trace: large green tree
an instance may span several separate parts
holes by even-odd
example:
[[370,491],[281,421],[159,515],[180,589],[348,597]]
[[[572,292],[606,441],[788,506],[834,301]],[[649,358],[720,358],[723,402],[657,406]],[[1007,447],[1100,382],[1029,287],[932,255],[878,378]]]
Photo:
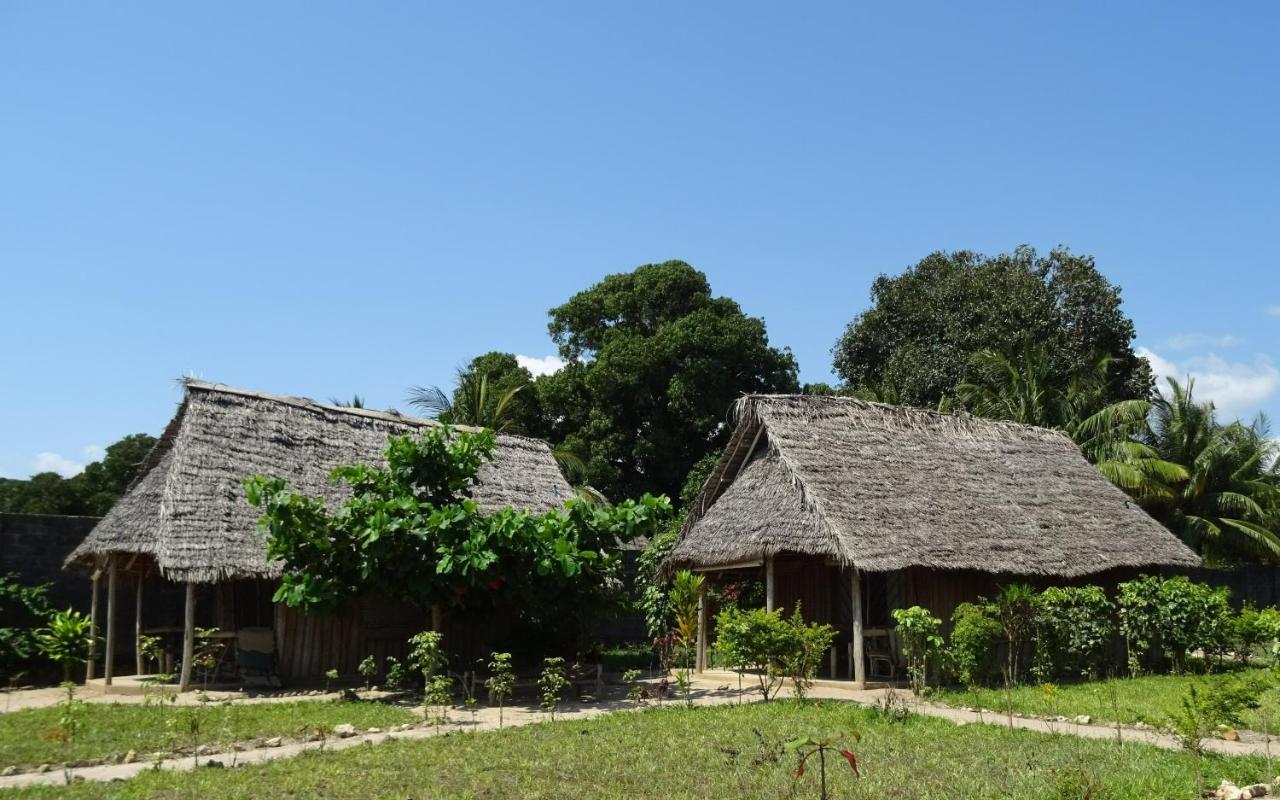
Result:
[[0,479],[0,512],[14,513],[99,516],[105,514],[124,492],[136,474],[139,467],[156,442],[155,437],[140,433],[127,436],[107,447],[103,459],[89,464],[82,472],[70,478],[64,478],[54,472],[39,473],[26,480]]
[[590,618],[620,598],[621,544],[649,534],[666,520],[671,506],[666,498],[647,496],[606,507],[571,499],[560,509],[540,514],[504,509],[487,514],[471,498],[480,464],[492,459],[496,439],[491,431],[469,432],[442,426],[426,429],[420,435],[391,437],[385,450],[386,467],[357,464],[335,468],[331,478],[350,487],[351,497],[338,508],[328,508],[323,499],[296,494],[282,479],[258,475],[245,482],[249,501],[263,511],[259,528],[266,534],[269,557],[280,560],[283,570],[275,600],[311,611],[332,611],[350,598],[374,592],[416,603],[424,610],[435,606],[469,616],[500,612],[566,646]]
[[834,367],[849,390],[860,390],[910,405],[932,408],[953,397],[957,385],[978,376],[972,357],[983,350],[1002,351],[1028,338],[1055,354],[1055,368],[1063,380],[1093,368],[1100,354],[1110,354],[1104,400],[1147,399],[1153,385],[1149,364],[1133,352],[1134,323],[1122,312],[1120,290],[1098,271],[1091,257],[1075,255],[1065,249],[1055,249],[1044,258],[1025,245],[1008,254],[987,257],[968,251],[933,253],[899,276],[880,275],[872,285],[872,307],[855,318],[833,347]]
[[647,491],[676,496],[693,464],[720,445],[728,434],[727,412],[732,402],[745,392],[798,392],[797,364],[789,350],[770,347],[764,320],[746,315],[733,299],[713,296],[706,276],[683,261],[668,261],[609,276],[550,311],[549,331],[567,365],[556,373],[536,380],[547,435],[584,456],[587,481],[610,496],[635,496]]

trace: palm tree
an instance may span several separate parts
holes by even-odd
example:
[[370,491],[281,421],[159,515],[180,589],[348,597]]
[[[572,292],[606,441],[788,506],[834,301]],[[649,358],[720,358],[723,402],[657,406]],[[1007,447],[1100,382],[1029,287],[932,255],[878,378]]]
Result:
[[1186,476],[1165,484],[1171,497],[1151,502],[1151,511],[1210,561],[1227,561],[1260,557],[1280,561],[1280,477],[1275,468],[1276,445],[1268,439],[1268,422],[1261,414],[1250,426],[1237,421],[1224,426],[1218,423],[1213,402],[1196,403],[1193,396],[1194,381],[1188,381],[1186,387],[1169,378],[1169,392],[1154,399],[1149,428],[1141,440],[1160,460],[1182,466]]
[[330,404],[336,407],[343,408],[352,408],[361,409],[365,408],[365,400],[358,394],[353,394],[352,399],[348,401],[345,401],[335,397],[330,397]]
[[[452,397],[439,386],[417,386],[410,389],[409,403],[423,411],[430,417],[444,423],[487,428],[499,433],[528,435],[514,415],[513,399],[529,384],[521,384],[496,393],[491,392],[487,375],[476,376],[459,370],[456,389]],[[562,445],[551,445],[551,453],[578,498],[594,505],[609,505],[608,499],[599,491],[586,483],[587,468],[584,460],[579,453]]]
[[1107,377],[1115,358],[1105,355],[1097,357],[1088,369],[1072,374],[1063,373],[1047,349],[1040,344],[1027,339],[1015,355],[986,349],[971,356],[974,378],[955,387],[956,398],[965,409],[974,415],[1072,432],[1079,423],[1098,411],[1104,402]]

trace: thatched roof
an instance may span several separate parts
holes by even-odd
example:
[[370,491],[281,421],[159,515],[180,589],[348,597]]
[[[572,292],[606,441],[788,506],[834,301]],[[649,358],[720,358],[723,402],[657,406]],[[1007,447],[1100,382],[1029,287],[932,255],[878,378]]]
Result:
[[[363,409],[332,407],[304,399],[272,395],[187,380],[185,399],[128,491],[68,558],[68,564],[89,564],[108,554],[152,556],[162,575],[171,580],[204,582],[279,575],[279,565],[267,563],[264,543],[255,526],[260,513],[247,502],[242,482],[254,473],[283,478],[299,493],[325,497],[333,507],[348,495],[343,488],[327,481],[331,469],[349,463],[384,463],[382,455],[389,436],[411,433],[437,422]],[[481,466],[474,498],[482,508],[491,512],[507,506],[537,512],[560,508],[572,494],[545,441],[499,434],[493,460]]]
[[783,395],[742,397],[735,409],[737,425],[725,452],[696,501],[667,566],[720,566],[755,561],[782,551],[818,555],[867,571],[886,571],[915,566],[1018,574],[1072,577],[1114,568],[1199,564],[1195,554],[1090,465],[1070,439],[1059,432],[1017,424],[883,405],[849,398]]

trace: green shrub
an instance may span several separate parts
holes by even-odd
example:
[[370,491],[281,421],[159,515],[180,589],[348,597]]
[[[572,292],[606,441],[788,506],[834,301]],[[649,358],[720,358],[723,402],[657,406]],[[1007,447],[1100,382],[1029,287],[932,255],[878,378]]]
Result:
[[1003,628],[989,613],[985,606],[972,603],[961,603],[952,614],[952,629],[948,654],[952,673],[959,682],[968,686],[991,682],[998,672],[995,656],[997,648],[1004,635]]
[[787,622],[792,636],[789,651],[781,657],[781,666],[785,675],[791,678],[796,696],[804,700],[816,676],[818,669],[830,648],[835,636],[835,629],[826,624],[806,624],[801,613],[801,605],[798,601],[794,610]]
[[1129,674],[1136,676],[1142,674],[1144,657],[1160,641],[1161,619],[1159,594],[1160,578],[1144,575],[1136,579],[1118,585],[1117,606],[1120,632],[1125,642]]
[[914,606],[906,609],[897,609],[892,612],[908,667],[908,672],[913,692],[918,695],[924,692],[927,687],[927,678],[930,659],[940,651],[943,643],[940,633],[942,624],[940,620],[923,607]]
[[1269,661],[1273,656],[1276,646],[1280,641],[1280,610],[1270,606],[1259,610],[1250,604],[1245,604],[1234,621],[1234,647],[1237,659],[1245,662],[1252,656],[1261,656]]
[[762,698],[767,701],[776,694],[784,679],[787,660],[795,655],[795,632],[779,611],[767,611],[763,609],[744,609],[730,607],[721,610],[717,617],[715,649],[722,663],[737,665],[756,671]]
[[1002,588],[994,600],[990,602],[990,609],[993,616],[1002,626],[1007,644],[1006,682],[1017,684],[1021,678],[1023,650],[1034,634],[1037,612],[1036,595],[1031,586],[1024,584],[1012,584]]
[[47,622],[52,613],[47,597],[49,585],[29,585],[21,583],[16,574],[0,575],[0,616],[25,624],[8,627],[0,627],[0,677],[9,678],[29,669],[32,662],[41,653],[37,634],[37,627]]
[[1228,601],[1229,589],[1215,589],[1205,584],[1194,583],[1182,575],[1160,581],[1157,593],[1159,609],[1159,641],[1165,656],[1171,661],[1174,671],[1180,673],[1186,670],[1188,653],[1201,648],[1207,653],[1221,653],[1228,647],[1234,631],[1231,608]]
[[70,681],[73,666],[86,662],[89,653],[91,637],[91,626],[89,617],[68,608],[66,611],[56,612],[49,618],[47,626],[38,630],[36,636],[42,653],[52,660],[63,665],[64,681]]
[[1036,599],[1036,673],[1041,680],[1047,680],[1056,675],[1082,676],[1096,678],[1103,670],[1115,629],[1112,619],[1114,607],[1101,587],[1089,585],[1078,587],[1051,587],[1042,591]]

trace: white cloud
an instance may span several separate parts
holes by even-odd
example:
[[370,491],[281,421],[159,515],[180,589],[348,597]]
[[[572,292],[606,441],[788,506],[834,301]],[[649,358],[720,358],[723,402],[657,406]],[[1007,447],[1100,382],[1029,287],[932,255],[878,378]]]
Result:
[[77,462],[55,453],[49,452],[39,452],[32,463],[32,474],[48,472],[55,472],[65,478],[69,478],[83,471],[85,464]]
[[567,362],[563,359],[554,355],[549,355],[542,358],[538,358],[516,354],[516,360],[519,365],[529,370],[534,376],[547,375],[557,372],[565,366]]
[[102,445],[92,444],[85,447],[82,452],[87,463],[101,461],[106,455],[106,450]]
[[1243,344],[1244,340],[1238,337],[1229,335],[1214,336],[1197,333],[1171,335],[1165,342],[1170,349],[1181,350],[1195,348],[1232,347]]
[[1226,418],[1251,417],[1280,387],[1280,370],[1265,356],[1257,355],[1252,362],[1230,362],[1213,353],[1174,361],[1163,357],[1146,348],[1138,348],[1138,354],[1147,358],[1163,386],[1165,378],[1171,377],[1184,383],[1188,377],[1195,379],[1195,397],[1204,400],[1212,400]]

